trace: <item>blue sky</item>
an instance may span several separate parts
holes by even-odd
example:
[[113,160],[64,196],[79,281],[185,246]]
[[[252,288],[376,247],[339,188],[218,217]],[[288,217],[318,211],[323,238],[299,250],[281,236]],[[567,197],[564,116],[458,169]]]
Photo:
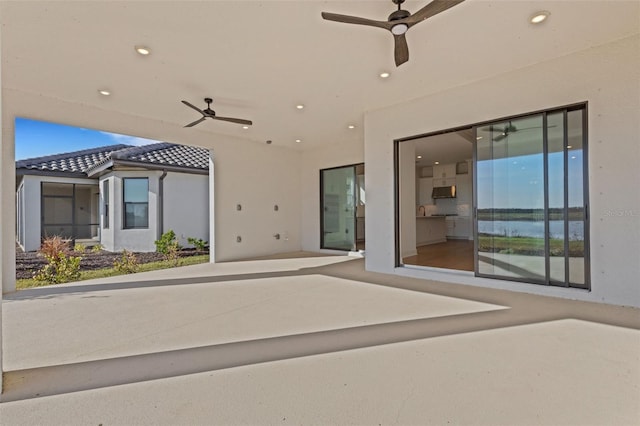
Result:
[[158,142],[153,140],[70,126],[22,118],[17,118],[15,122],[15,159],[19,160],[87,149],[116,144],[125,144],[138,146]]

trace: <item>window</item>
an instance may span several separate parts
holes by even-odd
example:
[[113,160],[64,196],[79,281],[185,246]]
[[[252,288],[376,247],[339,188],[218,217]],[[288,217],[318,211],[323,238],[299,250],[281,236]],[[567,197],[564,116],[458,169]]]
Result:
[[123,178],[124,222],[124,229],[148,228],[148,178]]
[[41,237],[45,238],[55,235],[70,239],[97,239],[99,232],[98,215],[99,203],[94,195],[96,191],[95,185],[90,185],[48,182],[41,182]]
[[104,181],[103,184],[103,228],[108,230],[109,226],[109,220],[110,222],[109,213],[109,181]]

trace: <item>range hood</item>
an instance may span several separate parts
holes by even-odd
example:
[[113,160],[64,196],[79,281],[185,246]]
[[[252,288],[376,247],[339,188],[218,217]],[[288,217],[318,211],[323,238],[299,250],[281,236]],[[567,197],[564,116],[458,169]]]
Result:
[[452,198],[456,198],[456,186],[446,186],[442,187],[434,187],[432,193],[432,198],[435,199]]

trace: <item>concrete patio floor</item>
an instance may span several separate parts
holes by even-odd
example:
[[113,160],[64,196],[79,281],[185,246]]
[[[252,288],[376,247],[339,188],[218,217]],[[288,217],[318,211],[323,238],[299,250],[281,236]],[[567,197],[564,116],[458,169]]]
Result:
[[279,258],[194,266],[22,291],[6,295],[3,304],[4,391],[0,411],[0,424],[189,424],[392,424],[581,425],[640,424],[640,310],[364,272],[363,259],[298,254],[293,258]]

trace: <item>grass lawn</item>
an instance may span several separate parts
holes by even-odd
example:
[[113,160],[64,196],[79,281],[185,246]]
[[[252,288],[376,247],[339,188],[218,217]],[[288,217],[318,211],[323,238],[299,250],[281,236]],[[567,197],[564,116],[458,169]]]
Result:
[[[81,272],[78,281],[121,275],[125,274],[124,273],[117,271],[114,267],[94,270],[84,271]],[[155,262],[145,263],[138,265],[137,272],[146,272],[156,270],[171,268],[175,267],[176,265],[174,261],[163,260]],[[198,255],[179,258],[178,266],[185,266],[209,262],[209,255]],[[18,290],[23,289],[50,285],[48,283],[34,280],[36,279],[20,279],[16,281],[16,287]]]
[[[544,255],[544,239],[531,237],[514,237],[492,236],[481,235],[479,238],[479,251],[484,252],[504,253],[530,255]],[[584,241],[569,240],[569,255],[572,257],[580,257],[584,256]],[[551,256],[562,256],[564,252],[564,240],[556,239],[550,239],[549,241]]]

